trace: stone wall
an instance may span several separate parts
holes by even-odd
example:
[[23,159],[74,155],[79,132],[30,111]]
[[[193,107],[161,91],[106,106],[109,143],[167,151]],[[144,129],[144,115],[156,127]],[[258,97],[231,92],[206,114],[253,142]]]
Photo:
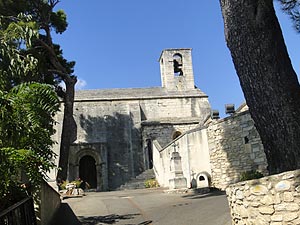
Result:
[[200,96],[201,93],[193,92],[192,91],[193,95],[182,96],[182,97],[171,96],[167,98],[149,99],[143,99],[139,101],[143,121],[156,121],[168,120],[176,118],[197,118],[198,122],[204,121],[210,113],[210,106],[206,96]]
[[[68,179],[72,180],[78,175],[79,161],[75,148],[81,149],[85,148],[86,152],[91,152],[90,156],[102,154],[95,148],[86,148],[90,143],[93,146],[100,145],[105,146],[107,153],[107,159],[101,159],[101,166],[97,164],[103,176],[108,177],[104,179],[98,176],[97,182],[101,188],[99,180],[108,181],[107,186],[109,190],[115,189],[148,168],[147,153],[143,147],[146,146],[144,140],[158,138],[163,146],[172,141],[173,132],[178,130],[182,133],[193,128],[199,123],[203,122],[210,112],[210,106],[206,95],[198,89],[183,92],[175,91],[170,92],[163,88],[137,88],[134,89],[87,90],[76,92],[76,97],[74,103],[74,127],[72,137],[72,146],[69,160],[70,164],[68,174]],[[56,127],[57,133],[52,137],[58,144],[54,146],[54,150],[59,156],[59,148],[63,116],[62,117],[63,107],[60,113],[55,117],[58,122]],[[108,172],[104,174],[101,168],[104,168],[103,161]],[[49,176],[55,180],[55,170]],[[142,126],[146,127],[143,134],[142,133]],[[74,153],[77,158],[74,161]]]
[[142,130],[143,142],[146,143],[146,139],[157,140],[160,145],[160,146],[164,147],[173,141],[175,132],[178,132],[182,134],[197,127],[197,126],[199,122],[195,121],[196,122],[184,123],[180,124],[179,119],[176,121],[164,122],[160,122],[154,123],[156,122],[143,123]]
[[37,196],[35,196],[35,203],[36,213],[38,225],[49,225],[51,222],[55,214],[59,208],[61,204],[60,194],[50,186],[47,182],[43,180],[41,184],[41,188],[36,192]]
[[240,176],[242,172],[253,170],[257,170],[266,175],[267,173],[267,162],[261,141],[259,135],[254,127],[254,123],[248,111],[237,113],[224,119],[213,121],[208,125],[207,131],[212,177],[212,186],[219,188],[223,190],[230,184],[236,183],[240,180]]
[[292,225],[300,224],[300,169],[262,178],[260,179],[237,183],[229,186],[226,190],[231,211],[232,219],[232,224],[245,225],[243,224],[264,225]]
[[163,148],[162,149],[156,140],[154,143],[153,148],[154,171],[158,181],[161,186],[168,187],[170,186],[169,180],[173,178],[170,168],[171,168],[171,155],[174,151],[178,152],[181,158],[181,162],[182,172],[187,181],[187,188],[191,187],[192,180],[197,183],[198,183],[199,174],[203,174],[204,173],[209,175],[211,173],[209,157],[207,138],[206,129],[198,128],[187,132],[177,139],[172,142],[168,145]]

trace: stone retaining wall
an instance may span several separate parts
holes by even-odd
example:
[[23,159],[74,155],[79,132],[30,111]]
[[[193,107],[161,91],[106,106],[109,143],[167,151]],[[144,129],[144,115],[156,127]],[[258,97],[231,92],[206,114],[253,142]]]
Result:
[[232,217],[232,224],[245,225],[243,224],[264,225],[292,225],[300,224],[300,169],[262,178],[260,179],[242,182],[229,186],[226,190]]
[[229,185],[240,181],[240,176],[242,172],[253,170],[257,170],[266,175],[268,174],[267,169],[267,162],[261,141],[258,133],[254,125],[254,123],[248,111],[245,111],[220,120],[214,121],[209,124],[207,130],[208,142],[209,150],[212,175],[212,186],[216,187],[223,190]]
[[61,197],[59,193],[50,186],[47,182],[43,180],[40,188],[36,193],[37,195],[35,200],[35,204],[37,220],[37,224],[40,225],[47,225],[51,224],[51,222],[61,204]]

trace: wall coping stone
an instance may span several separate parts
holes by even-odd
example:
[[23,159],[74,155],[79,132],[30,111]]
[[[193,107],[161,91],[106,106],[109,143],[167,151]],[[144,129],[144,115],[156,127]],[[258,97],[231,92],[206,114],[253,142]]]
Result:
[[197,89],[181,91],[168,91],[167,89],[160,87],[152,87],[148,88],[134,88],[106,89],[84,90],[79,90],[75,92],[75,98],[74,102],[100,101],[107,101],[128,100],[137,100],[158,99],[181,98],[208,98],[208,96],[198,88]]
[[152,126],[167,125],[192,124],[198,124],[200,121],[199,117],[183,118],[179,117],[173,117],[171,118],[160,118],[157,120],[145,120],[141,122],[141,125],[144,126]]

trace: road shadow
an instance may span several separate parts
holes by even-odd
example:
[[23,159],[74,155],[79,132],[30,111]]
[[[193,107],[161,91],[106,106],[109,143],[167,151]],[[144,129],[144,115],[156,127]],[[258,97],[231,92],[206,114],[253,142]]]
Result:
[[56,213],[55,214],[50,224],[51,225],[82,225],[82,224],[74,213],[70,206],[66,203],[61,203],[60,207]]
[[127,220],[132,219],[136,216],[141,215],[139,214],[127,214],[123,215],[111,214],[110,215],[102,216],[92,216],[88,217],[80,216],[78,217],[81,222],[82,225],[91,225],[106,224],[114,224],[120,221],[121,220]]
[[196,199],[207,198],[211,197],[216,196],[226,195],[226,192],[215,188],[210,188],[210,192],[206,193],[193,193],[181,196],[184,198],[189,199]]

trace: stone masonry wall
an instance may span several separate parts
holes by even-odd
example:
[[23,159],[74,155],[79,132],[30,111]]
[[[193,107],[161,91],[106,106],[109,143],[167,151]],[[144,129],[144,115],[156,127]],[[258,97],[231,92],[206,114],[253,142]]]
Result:
[[248,111],[246,111],[220,120],[214,121],[209,124],[207,130],[208,142],[212,175],[212,186],[219,188],[223,190],[229,185],[239,181],[241,173],[250,170],[257,170],[267,175],[267,162],[260,138],[254,126],[254,123]]
[[231,211],[232,219],[232,224],[245,225],[243,224],[256,225],[292,225],[300,224],[300,169],[262,178],[260,179],[237,183],[229,186],[226,190]]
[[143,127],[142,132],[143,142],[146,143],[146,139],[157,140],[160,145],[162,148],[164,147],[172,141],[173,141],[172,135],[177,131],[178,131],[183,134],[184,133],[195,128],[199,124],[195,122],[196,123],[188,124],[170,124],[172,123],[166,124],[160,124],[162,123],[157,124],[153,123],[154,124],[148,124],[144,126]]

